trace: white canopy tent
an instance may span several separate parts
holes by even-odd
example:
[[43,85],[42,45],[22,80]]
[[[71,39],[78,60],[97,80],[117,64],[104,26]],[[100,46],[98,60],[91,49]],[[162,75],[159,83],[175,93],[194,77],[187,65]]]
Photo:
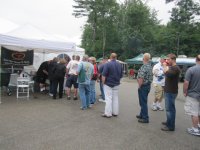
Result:
[[[35,69],[38,69],[39,65],[44,61],[52,59],[58,55],[59,54],[64,53],[70,56],[75,55],[80,55],[81,57],[85,54],[85,50],[80,48],[78,48],[74,42],[66,42],[67,40],[49,34],[32,25],[28,24],[24,24],[26,25],[19,26],[15,26],[15,28],[6,33],[0,34],[0,47],[2,46],[11,50],[23,51],[28,50],[34,50],[34,63],[33,65]],[[5,22],[4,20],[3,25]]]
[[[0,34],[0,46],[2,46],[12,50],[23,51],[27,50],[28,49],[34,50],[34,62],[33,67],[34,65],[35,69],[38,69],[39,65],[44,61],[47,60],[46,58],[50,59],[61,53],[65,53],[69,55],[70,56],[72,56],[76,50],[76,44],[71,42],[59,42],[43,40],[38,40],[26,39],[4,35]],[[49,56],[47,55],[49,55],[53,57],[49,58]],[[55,55],[52,55],[53,54]]]

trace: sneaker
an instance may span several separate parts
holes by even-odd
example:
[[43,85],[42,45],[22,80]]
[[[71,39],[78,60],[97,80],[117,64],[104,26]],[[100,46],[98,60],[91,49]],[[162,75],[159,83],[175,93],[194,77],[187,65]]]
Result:
[[198,127],[200,131],[200,124],[198,124]]
[[80,107],[81,110],[86,110],[86,108],[84,107]]
[[158,110],[156,105],[152,105],[152,109],[153,111],[157,111]]
[[105,114],[103,114],[100,116],[107,118],[111,118],[113,116],[109,116]]
[[99,102],[105,102],[105,100],[101,99],[99,99]]
[[157,106],[157,110],[161,111],[165,111],[164,110],[161,106]]
[[45,91],[45,88],[40,88],[41,93],[42,92]]
[[73,99],[73,100],[77,100],[78,98],[75,96]]
[[70,100],[72,98],[69,96],[67,96],[67,100]]
[[192,127],[193,128],[187,128],[187,131],[188,133],[196,136],[200,136],[200,130],[198,129],[194,130],[196,129]]
[[48,93],[50,94],[48,95],[52,97],[54,95],[52,93]]

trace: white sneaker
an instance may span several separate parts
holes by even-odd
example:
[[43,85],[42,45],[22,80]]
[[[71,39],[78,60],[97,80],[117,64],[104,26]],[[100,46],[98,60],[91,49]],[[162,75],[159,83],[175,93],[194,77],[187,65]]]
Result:
[[106,101],[100,98],[99,101],[100,102],[104,102]]
[[196,128],[192,127],[193,128],[187,128],[187,132],[190,134],[197,136],[200,136],[200,130]]
[[157,106],[157,110],[162,111],[164,110],[161,106]]
[[49,96],[53,97],[53,94],[51,93],[49,93]]
[[45,89],[46,88],[41,88],[40,90],[42,93]]
[[152,109],[153,111],[157,111],[157,106],[156,105],[152,105]]

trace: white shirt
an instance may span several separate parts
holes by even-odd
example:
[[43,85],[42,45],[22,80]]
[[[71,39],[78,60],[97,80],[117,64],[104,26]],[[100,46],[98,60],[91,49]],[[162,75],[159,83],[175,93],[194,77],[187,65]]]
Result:
[[158,84],[162,86],[166,85],[165,84],[165,77],[162,64],[160,63],[162,62],[158,62],[156,65],[154,65],[152,73],[153,71],[153,82],[154,84]]
[[71,60],[68,64],[66,68],[68,69],[68,74],[73,75],[77,75],[77,71],[79,62],[76,60]]

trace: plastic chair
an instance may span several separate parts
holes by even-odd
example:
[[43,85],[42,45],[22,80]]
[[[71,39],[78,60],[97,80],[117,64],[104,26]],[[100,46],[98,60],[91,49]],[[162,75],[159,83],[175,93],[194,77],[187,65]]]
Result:
[[18,77],[17,80],[17,99],[20,98],[29,98],[29,91],[30,79],[28,78]]

